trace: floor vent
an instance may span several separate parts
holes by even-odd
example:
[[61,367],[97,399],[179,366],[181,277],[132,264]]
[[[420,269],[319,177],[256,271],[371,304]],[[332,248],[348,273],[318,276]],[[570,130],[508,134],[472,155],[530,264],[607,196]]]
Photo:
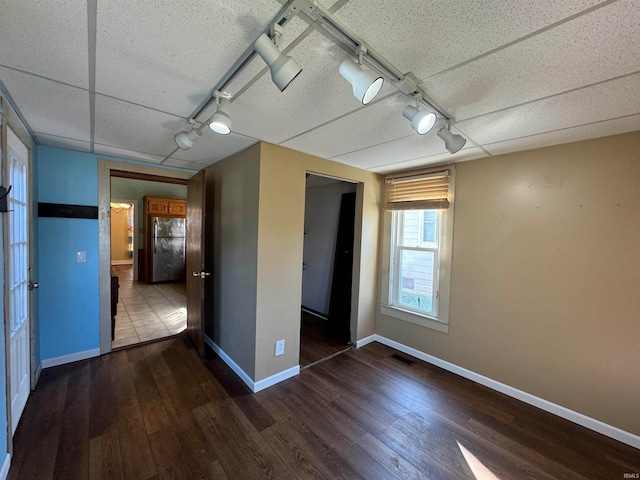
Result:
[[393,354],[392,357],[393,358],[402,362],[408,365],[410,365],[414,363],[415,362],[407,358],[397,354]]

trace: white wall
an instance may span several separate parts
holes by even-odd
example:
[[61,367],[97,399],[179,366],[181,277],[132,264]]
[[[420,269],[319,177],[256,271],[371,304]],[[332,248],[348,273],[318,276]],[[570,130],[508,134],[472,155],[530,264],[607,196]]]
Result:
[[304,264],[302,290],[302,306],[309,308],[326,315],[328,314],[332,279],[336,239],[342,194],[356,191],[356,184],[344,182],[336,182],[330,184],[307,187],[305,205],[305,229],[303,255]]

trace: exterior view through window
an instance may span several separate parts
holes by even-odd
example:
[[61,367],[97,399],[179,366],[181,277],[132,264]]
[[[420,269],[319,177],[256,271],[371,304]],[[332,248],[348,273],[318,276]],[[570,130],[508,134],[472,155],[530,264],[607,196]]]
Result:
[[440,210],[400,210],[393,212],[392,275],[393,288],[391,294],[391,304],[406,309],[412,310],[424,315],[438,317],[438,286],[439,254],[441,231],[442,215]]

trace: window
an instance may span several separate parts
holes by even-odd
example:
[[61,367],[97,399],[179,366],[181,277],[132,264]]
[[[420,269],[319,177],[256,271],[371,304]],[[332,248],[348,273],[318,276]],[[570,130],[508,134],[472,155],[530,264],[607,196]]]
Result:
[[382,313],[441,331],[447,332],[453,216],[453,192],[454,166],[410,175],[388,176],[386,182],[384,264]]

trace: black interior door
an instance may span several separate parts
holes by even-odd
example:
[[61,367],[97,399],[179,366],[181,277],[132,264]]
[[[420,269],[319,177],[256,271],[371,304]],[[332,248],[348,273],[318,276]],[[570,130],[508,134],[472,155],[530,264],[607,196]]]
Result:
[[342,194],[336,243],[328,319],[328,325],[331,336],[342,342],[347,343],[351,340],[350,323],[352,288],[353,254],[356,192]]

